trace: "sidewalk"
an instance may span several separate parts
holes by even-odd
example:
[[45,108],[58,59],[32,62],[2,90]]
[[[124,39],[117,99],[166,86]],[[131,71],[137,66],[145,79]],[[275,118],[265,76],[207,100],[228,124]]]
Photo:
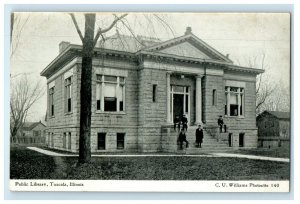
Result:
[[[166,154],[168,155],[160,154],[139,154],[133,155],[135,154],[121,155],[114,154],[108,155],[109,154],[103,155],[93,155],[92,153],[92,157],[226,157],[239,158],[243,158],[257,160],[273,161],[282,162],[290,162],[290,159],[286,158],[267,157],[263,156],[251,155],[240,154],[226,153],[210,153],[206,155],[189,155],[183,154],[185,155],[175,154]],[[54,156],[73,157],[77,157],[78,155],[65,154],[57,153],[52,151],[46,150],[36,147],[26,147],[29,149],[50,156]]]

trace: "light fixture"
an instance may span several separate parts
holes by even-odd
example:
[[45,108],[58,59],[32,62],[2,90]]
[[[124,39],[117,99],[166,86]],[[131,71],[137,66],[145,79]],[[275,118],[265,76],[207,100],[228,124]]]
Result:
[[181,75],[181,79],[184,79],[186,77],[183,75]]

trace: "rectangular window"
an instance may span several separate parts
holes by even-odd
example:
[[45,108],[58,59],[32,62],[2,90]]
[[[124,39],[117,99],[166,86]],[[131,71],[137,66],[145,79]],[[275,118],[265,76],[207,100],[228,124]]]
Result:
[[216,104],[216,89],[213,89],[212,96],[212,105],[215,106]]
[[125,133],[117,133],[117,149],[124,149],[125,145],[124,146],[125,142]]
[[96,86],[96,108],[97,110],[101,110],[101,93],[102,85],[101,83],[97,81]]
[[239,147],[244,147],[244,137],[245,133],[240,133],[239,136]]
[[33,136],[36,137],[40,136],[40,134],[41,136],[40,131],[33,131]]
[[64,131],[63,136],[63,147],[65,150],[66,146],[66,133]]
[[54,147],[54,133],[52,131],[51,140],[51,147]]
[[65,102],[66,100],[65,108],[66,106],[65,111],[69,113],[70,112],[72,112],[72,77],[68,77],[70,78],[65,79]]
[[[233,87],[225,87],[225,102],[226,100],[225,107],[225,115],[234,116],[242,116],[243,114],[244,108],[243,104],[244,104],[243,96],[244,92],[244,89],[243,88]],[[215,101],[216,103],[216,98]]]
[[54,87],[53,87],[49,89],[49,104],[50,114],[48,115],[53,116],[54,116]]
[[114,112],[117,111],[117,99],[114,97],[105,97],[104,100],[104,111]]
[[124,101],[123,103],[124,99],[124,92],[123,94],[124,90],[124,85],[120,84],[122,85],[119,85],[118,89],[117,98],[119,101],[119,111],[124,111]]
[[69,132],[68,137],[68,149],[71,149],[71,132]]
[[229,147],[232,147],[232,133],[229,133],[228,136],[228,143]]
[[157,89],[156,91],[157,87],[157,85],[155,84],[153,84],[152,93],[152,101],[155,102],[156,102],[156,96],[157,92],[156,94]]
[[173,86],[173,92],[177,92],[184,93],[184,86]]
[[115,76],[104,76],[104,81],[107,82],[117,82],[117,77]]
[[51,141],[50,143],[51,139],[51,135],[50,134],[52,133],[48,132],[48,147],[52,146],[51,145]]
[[111,112],[115,112],[124,111],[125,107],[124,106],[125,82],[125,77],[101,75],[96,75],[96,109],[99,110]]
[[106,148],[106,133],[98,133],[98,150],[105,150]]

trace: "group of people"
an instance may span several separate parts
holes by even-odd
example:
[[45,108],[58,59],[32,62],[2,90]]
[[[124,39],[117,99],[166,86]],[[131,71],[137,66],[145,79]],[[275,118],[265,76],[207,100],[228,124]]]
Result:
[[[201,144],[202,144],[204,136],[202,127],[200,126],[202,125],[198,125],[198,129],[197,127],[195,134],[196,138],[195,144],[196,142],[196,147],[201,148]],[[180,146],[180,149],[183,149],[183,142],[187,143],[186,144],[186,148],[190,147],[189,146],[189,143],[186,138],[186,133],[185,129],[182,128],[180,132],[178,137],[178,141]]]
[[[189,146],[189,142],[188,142],[186,137],[186,133],[188,126],[187,124],[188,122],[187,118],[184,114],[181,119],[177,115],[174,119],[174,130],[176,130],[176,126],[180,132],[178,137],[178,141],[180,146],[180,149],[183,149],[183,142],[187,143],[186,144],[186,148],[190,147]],[[196,147],[201,148],[201,145],[203,141],[204,133],[203,135],[203,130],[200,124],[196,130],[195,137],[196,135]],[[182,125],[182,129],[181,127]]]
[[188,127],[187,125],[188,121],[186,115],[183,115],[181,119],[178,115],[176,117],[175,115],[174,122],[174,130],[176,130],[176,126],[177,127],[179,131],[182,125],[182,129],[185,129],[187,132],[187,127]]
[[[180,119],[179,115],[174,118],[174,130],[176,130],[176,126],[180,132],[178,137],[178,141],[180,146],[180,149],[183,149],[183,142],[187,143],[186,144],[186,148],[190,147],[189,146],[189,142],[188,142],[186,137],[187,125],[188,121],[185,115],[182,115],[184,116]],[[196,147],[201,148],[201,144],[203,143],[204,134],[203,133],[203,129],[201,125],[198,125],[198,127],[196,130],[195,135],[196,139],[195,144],[196,142]],[[225,124],[224,123],[222,116],[220,114],[218,121],[217,121],[219,128],[220,132],[223,132],[223,128],[225,133],[226,131],[227,133],[227,128]],[[182,129],[181,127],[182,124]]]

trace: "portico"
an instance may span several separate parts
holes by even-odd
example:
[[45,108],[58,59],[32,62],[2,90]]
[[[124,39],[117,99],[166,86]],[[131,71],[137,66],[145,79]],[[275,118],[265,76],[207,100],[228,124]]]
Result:
[[202,87],[201,83],[202,83],[201,79],[203,75],[181,73],[179,72],[166,72],[166,82],[167,82],[166,86],[167,94],[167,123],[172,124],[176,116],[182,117],[182,115],[186,115],[188,119],[189,124],[202,124]]

